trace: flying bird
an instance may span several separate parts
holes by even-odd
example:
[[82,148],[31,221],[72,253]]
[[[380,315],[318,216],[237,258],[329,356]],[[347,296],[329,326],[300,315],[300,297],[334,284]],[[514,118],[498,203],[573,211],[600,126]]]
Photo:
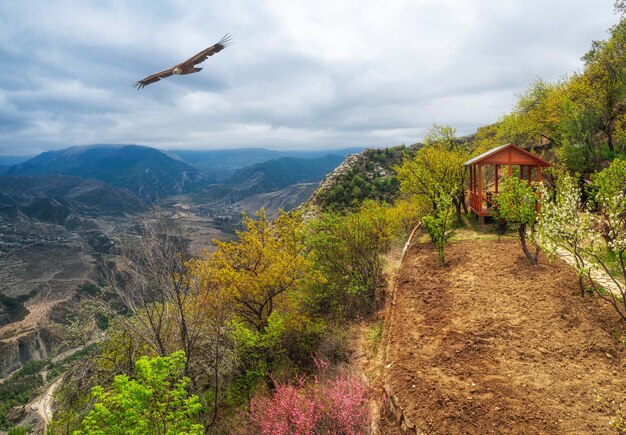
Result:
[[137,88],[137,90],[141,89],[149,84],[157,82],[172,75],[183,75],[200,72],[203,69],[195,67],[197,65],[205,61],[210,56],[223,50],[231,41],[231,36],[227,33],[220,41],[193,56],[185,61],[165,70],[150,75],[136,82],[131,86]]

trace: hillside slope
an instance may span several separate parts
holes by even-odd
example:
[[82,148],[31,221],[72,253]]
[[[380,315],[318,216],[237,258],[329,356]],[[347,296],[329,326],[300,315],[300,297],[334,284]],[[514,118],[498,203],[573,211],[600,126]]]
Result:
[[290,211],[308,200],[317,187],[317,183],[302,183],[292,185],[281,190],[253,195],[235,203],[234,206],[250,215],[263,208],[268,218],[273,219],[278,216],[279,210]]
[[72,217],[96,217],[109,216],[120,217],[138,213],[146,209],[146,204],[129,191],[125,189],[115,188],[99,181],[77,177],[60,175],[48,175],[39,177],[27,176],[0,176],[0,214],[6,218],[12,220],[22,217],[55,224],[63,225]]
[[371,199],[391,203],[399,196],[399,184],[393,167],[402,163],[404,158],[412,156],[421,145],[415,144],[408,147],[404,145],[381,149],[365,149],[360,153],[348,155],[334,170],[326,175],[315,192],[304,206],[308,214],[314,215],[322,211],[341,211],[354,208],[367,199]]

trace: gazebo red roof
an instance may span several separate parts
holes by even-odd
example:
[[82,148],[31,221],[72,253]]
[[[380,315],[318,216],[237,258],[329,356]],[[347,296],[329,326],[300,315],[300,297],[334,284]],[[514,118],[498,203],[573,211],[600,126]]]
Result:
[[522,165],[526,165],[547,167],[551,164],[539,157],[527,151],[512,143],[508,143],[494,148],[483,153],[463,163],[467,166],[478,164],[483,164]]

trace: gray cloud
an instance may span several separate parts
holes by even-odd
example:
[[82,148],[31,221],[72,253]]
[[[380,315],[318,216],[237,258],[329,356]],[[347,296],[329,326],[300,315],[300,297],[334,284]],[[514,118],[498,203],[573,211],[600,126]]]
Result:
[[[592,2],[581,0],[387,0],[316,0],[228,1],[224,3],[176,0],[155,2],[133,1],[90,2],[25,0],[0,4],[0,154],[30,154],[53,148],[90,143],[137,143],[167,148],[206,148],[263,146],[273,148],[324,148],[358,146],[386,146],[417,141],[433,122],[451,124],[464,134],[509,112],[518,94],[538,76],[551,81],[581,68],[580,58],[594,39],[605,39],[607,28],[618,19],[612,13],[612,1]],[[185,59],[230,32],[236,44],[201,65],[205,69],[200,74],[169,78],[137,92],[129,86],[133,81]]]

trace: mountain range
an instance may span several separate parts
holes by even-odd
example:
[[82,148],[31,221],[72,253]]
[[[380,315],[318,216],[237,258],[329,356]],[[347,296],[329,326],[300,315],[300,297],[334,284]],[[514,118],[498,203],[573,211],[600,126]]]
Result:
[[241,149],[219,150],[169,150],[168,154],[178,157],[192,166],[209,174],[220,183],[224,182],[238,170],[247,167],[268,161],[279,159],[285,157],[292,157],[300,159],[314,159],[323,157],[329,154],[338,155],[344,157],[347,155],[361,152],[363,148],[349,148],[326,151],[322,150],[297,151],[293,150],[289,151],[280,151],[261,148],[239,148]]
[[291,157],[285,157],[260,163],[238,170],[222,184],[209,186],[193,194],[194,199],[201,202],[208,200],[218,200],[230,204],[235,203],[253,195],[278,191],[297,184],[318,182],[328,173],[343,161],[343,157],[335,155],[329,155],[313,159],[303,159]]
[[194,190],[216,181],[207,174],[154,148],[135,145],[93,145],[87,146],[73,147],[61,150],[45,152],[25,162],[14,165],[6,171],[4,175],[19,176],[31,176],[59,174],[90,178],[105,182],[114,187],[126,188],[141,197],[153,200]]
[[[257,148],[226,150],[207,150],[203,151],[189,150],[163,151],[140,145],[118,145],[96,144],[45,152],[24,161],[14,156],[7,156],[4,160],[0,159],[0,173],[10,176],[35,176],[59,174],[98,180],[118,188],[125,188],[142,198],[152,202],[172,196],[198,191],[213,184],[211,197],[232,202],[250,195],[279,190],[296,183],[318,181],[338,164],[346,154],[360,151],[353,148],[334,151],[332,158],[326,151],[279,151]],[[2,164],[17,162],[8,168]]]

